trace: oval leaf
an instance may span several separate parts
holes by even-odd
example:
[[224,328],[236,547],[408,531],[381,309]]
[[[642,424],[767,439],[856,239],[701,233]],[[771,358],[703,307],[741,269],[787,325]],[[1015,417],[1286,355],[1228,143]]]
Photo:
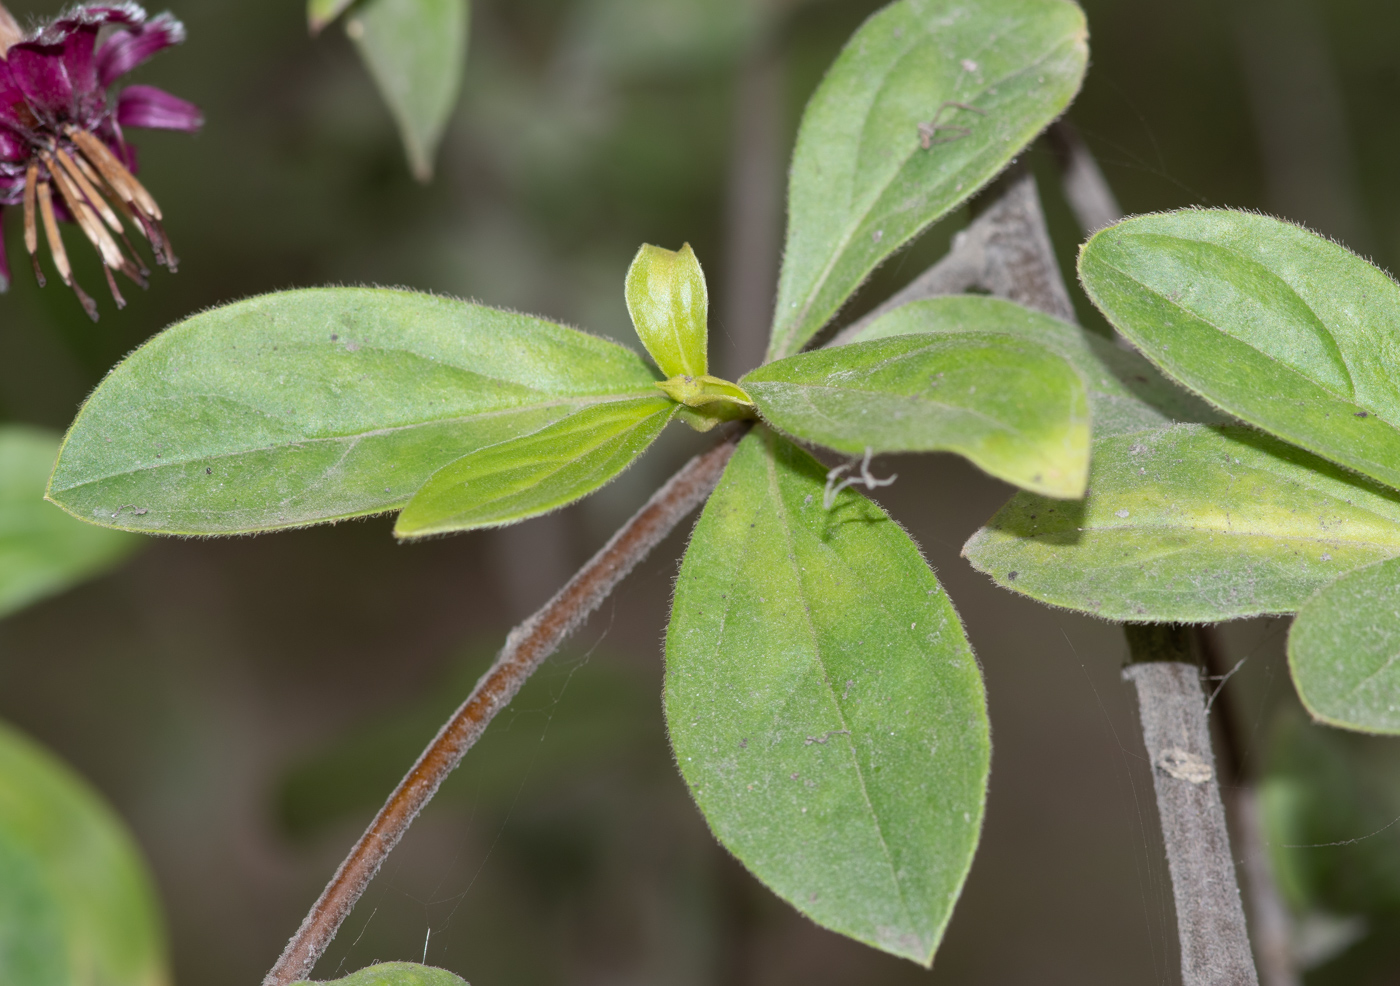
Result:
[[8,726],[0,722],[0,982],[36,986],[68,986],[79,983],[142,986],[168,982],[165,938],[157,899],[139,853],[119,820],[87,785],[55,757]]
[[1089,410],[1085,388],[1070,363],[1046,348],[1009,335],[993,333],[904,335],[801,354],[759,367],[740,381],[766,420],[790,435],[849,453],[945,450],[959,452],[992,475],[1028,489],[1058,497],[1082,497],[1087,482],[1089,449]]
[[699,377],[707,375],[707,323],[708,301],[706,282],[698,260],[687,242],[678,252],[643,244],[633,261],[625,279],[625,296],[631,319],[640,339],[665,376],[669,378],[679,376]]
[[404,538],[509,524],[550,511],[582,498],[613,479],[645,451],[677,410],[678,405],[660,396],[596,404],[530,435],[481,449],[444,466],[423,485],[396,520],[395,534]]
[[801,124],[791,167],[788,229],[769,359],[792,355],[822,328],[881,261],[979,190],[1069,104],[1079,88],[1087,60],[1086,25],[1080,8],[1065,0],[991,0],[970,4],[955,0],[899,0],[872,16],[852,37],[809,102]]
[[0,426],[0,618],[39,599],[53,595],[110,568],[143,544],[140,538],[79,523],[44,501],[44,489],[60,445],[58,434],[21,426]]
[[1394,558],[1355,570],[1325,587],[1299,610],[1288,639],[1290,671],[1301,700],[1315,718],[1332,725],[1365,732],[1400,734],[1400,558]]
[[861,342],[912,334],[939,333],[998,332],[1047,347],[1074,366],[1087,390],[1095,439],[1161,426],[1176,421],[1227,423],[1224,415],[1166,379],[1145,358],[1081,327],[1003,299],[982,295],[949,295],[905,304],[872,321],[853,341]]
[[964,557],[1005,587],[1048,603],[1116,620],[1156,622],[1211,622],[1261,614],[1293,612],[1315,591],[1345,572],[1400,553],[1400,496],[1285,444],[1245,429],[1179,425],[1095,442],[1088,499],[1072,505],[1020,493],[964,545]]
[[468,41],[469,0],[365,0],[346,23],[346,32],[355,43],[398,126],[412,172],[421,182],[431,180],[435,155],[460,88]]
[[83,407],[67,436],[50,484],[49,497],[79,518],[124,529],[183,534],[236,533],[302,525],[401,508],[433,472],[471,451],[531,433],[601,400],[656,395],[654,374],[638,355],[614,343],[536,318],[428,295],[375,289],[319,289],[262,296],[194,316],[156,336],[111,372]]
[[1230,413],[1305,448],[1391,486],[1400,486],[1400,379],[1394,372],[1396,353],[1400,351],[1400,286],[1378,269],[1335,243],[1292,224],[1253,214],[1216,210],[1188,210],[1132,219],[1097,233],[1083,249],[1078,269],[1088,294],[1111,322],[1171,376]]
[[[343,978],[324,982],[324,986],[470,986],[465,980],[446,970],[408,962],[388,962],[369,966]],[[310,981],[301,981],[291,986],[317,986]]]
[[666,646],[666,713],[677,763],[716,837],[776,893],[819,924],[894,954],[929,965],[970,866],[981,824],[989,763],[989,734],[981,676],[955,610],[912,541],[876,504],[846,489],[830,511],[823,508],[825,469],[805,453],[763,428],[744,439],[701,516],[682,564]]

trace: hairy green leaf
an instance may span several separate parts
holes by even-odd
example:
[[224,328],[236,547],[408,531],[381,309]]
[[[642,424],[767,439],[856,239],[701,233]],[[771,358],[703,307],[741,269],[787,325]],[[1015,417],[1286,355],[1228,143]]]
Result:
[[84,405],[68,434],[50,483],[49,497],[80,518],[109,526],[163,533],[234,533],[296,526],[401,508],[435,471],[471,451],[525,435],[602,401],[656,395],[654,374],[637,354],[614,343],[536,318],[442,298],[402,291],[345,288],[296,291],[263,296],[196,315],[153,338],[113,370]]
[[[342,978],[324,982],[326,986],[470,986],[464,980],[449,971],[409,962],[386,962],[370,966]],[[310,981],[301,981],[291,986],[317,986]]]
[[848,489],[839,494],[831,511],[823,508],[825,470],[816,460],[764,428],[745,437],[701,516],[682,565],[666,645],[665,711],[676,759],[697,803],[719,840],[771,889],[817,923],[899,956],[930,964],[968,870],[979,835],[989,766],[989,734],[981,676],[955,610],[912,541],[878,506]]
[[788,229],[769,358],[791,356],[825,325],[878,264],[929,225],[978,191],[1067,106],[1079,88],[1088,57],[1084,13],[1065,0],[898,0],[871,17],[849,41],[808,104],[800,128],[791,168]]
[[638,336],[666,378],[681,376],[700,377],[707,374],[707,333],[708,299],[705,277],[697,258],[687,242],[678,252],[645,244],[640,248],[630,267],[625,280],[625,295],[630,315]]
[[1164,378],[1144,357],[1080,327],[1003,299],[980,295],[951,295],[905,304],[872,321],[853,341],[862,342],[909,334],[987,332],[1009,334],[1049,348],[1069,362],[1079,374],[1087,390],[1095,439],[1160,426],[1174,421],[1225,423],[1225,418],[1213,408]]
[[594,405],[529,435],[477,450],[441,468],[420,488],[397,519],[394,533],[403,538],[509,524],[550,511],[584,497],[612,480],[647,449],[679,407],[660,395]]
[[1350,570],[1400,553],[1400,495],[1266,436],[1238,427],[1214,428],[1183,424],[1095,442],[1088,499],[1069,505],[1022,492],[966,543],[962,554],[1001,585],[1045,602],[1120,621],[1201,622],[1296,610],[1313,592]]
[[355,0],[308,0],[307,10],[309,27],[313,35],[317,34],[338,17],[352,4]]
[[355,43],[398,125],[412,173],[424,183],[432,178],[436,152],[453,109],[460,86],[466,56],[470,7],[469,0],[365,0],[346,22],[346,32]]
[[1322,589],[1299,610],[1288,638],[1289,664],[1298,695],[1314,717],[1331,725],[1372,733],[1400,734],[1400,558],[1392,558],[1350,572]]
[[118,819],[88,785],[55,757],[7,725],[0,723],[0,982],[28,986],[72,986],[79,983],[100,983],[104,986],[150,986],[168,981],[166,947],[158,901],[140,854]]
[[1400,379],[1394,371],[1400,356],[1400,286],[1378,269],[1337,244],[1297,226],[1263,216],[1220,210],[1188,210],[1131,219],[1097,233],[1083,249],[1078,267],[1087,292],[1112,323],[1171,376],[1239,418],[1391,486],[1400,486]]
[[44,489],[61,441],[57,434],[21,426],[4,426],[0,428],[0,618],[35,601],[60,592],[115,565],[143,543],[139,537],[78,523],[44,500]]
[[1089,467],[1089,408],[1085,388],[1073,366],[1052,350],[1014,335],[989,332],[900,335],[797,355],[759,367],[740,381],[766,420],[792,436],[850,453],[947,450],[962,454],[992,475],[1028,489],[1060,498],[1083,495]]

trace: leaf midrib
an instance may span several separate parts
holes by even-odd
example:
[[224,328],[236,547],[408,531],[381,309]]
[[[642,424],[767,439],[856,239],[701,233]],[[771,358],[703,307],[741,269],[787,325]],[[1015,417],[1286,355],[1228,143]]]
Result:
[[[199,462],[216,462],[251,454],[319,444],[350,441],[352,449],[364,440],[419,428],[487,420],[508,415],[567,405],[589,406],[637,398],[646,394],[625,393],[602,395],[582,395],[575,397],[558,397],[551,400],[520,404],[479,413],[421,420],[359,432],[315,436],[260,446],[251,446],[233,451],[166,459],[159,462],[104,474],[96,478],[66,486],[52,486],[50,493],[68,492],[123,477]],[[217,397],[266,415],[265,410],[222,395],[200,395]]]
[[[783,334],[783,345],[773,353],[773,359],[792,355],[792,338],[805,322],[808,314],[855,235],[882,199],[884,194],[916,152],[911,150],[891,173],[890,178],[871,194],[869,204],[848,223],[846,231],[841,235],[827,263],[820,272],[792,320]],[[1022,70],[1010,73],[991,83],[985,85],[965,101],[973,103],[993,88],[998,88],[1012,80],[1029,74],[1057,53],[1068,43],[1072,44],[1075,38],[1068,38],[1046,50],[1041,57]],[[877,94],[882,91],[893,71],[892,67],[885,75]],[[914,43],[900,54],[900,62],[914,49]],[[929,222],[936,221],[940,216],[934,216]],[[968,192],[969,198],[976,190]],[[812,334],[821,329],[819,325]]]
[[[771,438],[764,445],[764,462],[768,475],[769,494],[774,503],[786,544],[794,582],[801,597],[803,618],[812,642],[813,652],[822,671],[823,680],[842,729],[846,731],[843,742],[850,755],[851,762],[860,786],[861,793],[874,824],[877,836],[893,883],[897,891],[907,928],[919,935],[920,948],[924,947],[923,936],[917,931],[915,922],[877,811],[874,807],[856,750],[850,725],[837,699],[824,658],[818,633],[811,619],[810,603],[795,556],[795,547],[789,515],[778,481],[774,443]],[[849,572],[849,567],[839,555],[832,552],[837,561]],[[877,601],[878,608],[884,613],[883,601]]]

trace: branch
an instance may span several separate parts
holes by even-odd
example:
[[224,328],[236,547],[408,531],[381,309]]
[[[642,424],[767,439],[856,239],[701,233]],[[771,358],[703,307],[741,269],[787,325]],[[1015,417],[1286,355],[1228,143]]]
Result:
[[416,817],[496,715],[512,699],[527,679],[576,627],[601,604],[614,587],[714,489],[740,438],[747,432],[747,427],[735,431],[711,450],[692,459],[669,480],[549,602],[510,633],[494,664],[480,679],[471,694],[424,751],[334,875],[277,962],[263,980],[263,986],[283,986],[308,976],[374,875]]
[[1086,237],[1123,218],[1123,212],[1095,159],[1072,124],[1064,119],[1051,125],[1045,136],[1059,163],[1062,179],[1062,187],[1066,200]]
[[1258,986],[1218,785],[1199,668],[1191,659],[1188,629],[1170,625],[1130,624],[1125,626],[1131,657],[1123,677],[1136,686],[1145,745],[1148,754],[1172,882],[1181,955],[1182,986]]

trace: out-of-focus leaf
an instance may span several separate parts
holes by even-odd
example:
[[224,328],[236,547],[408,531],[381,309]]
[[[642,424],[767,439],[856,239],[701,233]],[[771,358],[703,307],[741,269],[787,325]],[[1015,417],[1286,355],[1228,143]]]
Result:
[[338,17],[352,4],[355,0],[308,0],[307,10],[309,27],[313,35],[317,34]]
[[1068,361],[1046,347],[1012,335],[973,330],[968,332],[902,335],[801,354],[759,367],[740,381],[766,420],[792,436],[850,453],[947,450],[962,454],[993,476],[1049,496],[1076,497],[1084,494],[1089,465],[1089,407],[1083,382]]
[[1368,732],[1400,735],[1400,558],[1393,558],[1354,570],[1321,590],[1300,609],[1288,637],[1289,666],[1300,698],[1315,718],[1334,726]]
[[1089,496],[1081,503],[1054,502],[1028,493],[1018,494],[964,545],[963,555],[1002,586],[1045,602],[1116,620],[1162,622],[1211,622],[1261,614],[1294,612],[1319,588],[1353,569],[1400,554],[1400,495],[1269,437],[1238,427],[1215,428],[1182,424],[1094,443]]
[[1071,363],[1087,387],[1094,439],[1165,425],[1171,421],[1226,423],[1224,415],[1163,377],[1145,358],[1082,328],[1006,300],[982,295],[950,295],[902,305],[871,322],[853,341],[869,341],[907,334],[989,331],[1012,335],[1047,347]]
[[55,757],[8,726],[0,722],[0,982],[26,986],[70,986],[91,983],[107,986],[154,986],[168,981],[166,947],[158,902],[138,850],[115,815],[87,785]]
[[1400,824],[1400,753],[1393,741],[1349,734],[1309,723],[1297,712],[1282,712],[1269,731],[1265,771],[1259,786],[1266,840],[1280,889],[1296,912],[1322,911],[1337,915],[1387,915],[1391,922],[1400,911]]
[[851,39],[806,107],[791,167],[788,228],[769,358],[791,356],[825,325],[878,264],[929,225],[978,191],[1066,107],[1079,88],[1088,55],[1083,12],[1066,0],[898,0],[871,17]]
[[575,5],[578,20],[572,34],[580,56],[617,78],[693,71],[737,61],[787,5],[756,0],[587,0]]
[[883,950],[925,964],[930,963],[965,879],[980,832],[989,763],[989,735],[981,676],[955,610],[912,541],[877,505],[847,489],[829,511],[823,507],[825,469],[814,459],[764,428],[745,437],[695,529],[680,573],[666,645],[666,712],[674,753],[692,794],[719,840],[771,889],[817,923]]
[[49,497],[82,520],[124,529],[183,534],[232,533],[290,527],[401,508],[435,471],[471,451],[531,433],[601,401],[656,395],[655,375],[636,353],[611,342],[540,319],[443,298],[401,291],[347,288],[298,291],[262,296],[197,315],[155,336],[111,372],[83,407],[67,435],[50,483]]
[[[465,980],[446,970],[408,962],[387,962],[370,966],[342,978],[323,982],[325,986],[470,986]],[[291,986],[318,986],[310,981],[301,981]]]
[[1392,486],[1400,486],[1400,351],[1400,286],[1377,268],[1333,242],[1294,225],[1255,214],[1216,210],[1189,210],[1132,219],[1098,232],[1083,249],[1078,269],[1087,292],[1112,323],[1170,375],[1230,413],[1304,448]]
[[636,333],[666,378],[681,376],[701,377],[708,373],[707,340],[708,295],[705,278],[697,258],[687,242],[678,252],[649,245],[641,246],[629,269],[625,283],[625,296]]
[[44,500],[44,489],[60,445],[58,434],[21,426],[4,426],[0,428],[0,617],[107,570],[143,544],[139,537],[78,523]]
[[535,433],[478,450],[441,468],[420,488],[396,520],[395,534],[403,538],[509,524],[542,514],[582,498],[615,478],[647,449],[679,407],[662,396],[608,402],[594,405]]
[[346,32],[355,43],[397,123],[413,175],[424,183],[432,178],[436,153],[459,91],[467,49],[470,0],[365,0],[346,22]]

